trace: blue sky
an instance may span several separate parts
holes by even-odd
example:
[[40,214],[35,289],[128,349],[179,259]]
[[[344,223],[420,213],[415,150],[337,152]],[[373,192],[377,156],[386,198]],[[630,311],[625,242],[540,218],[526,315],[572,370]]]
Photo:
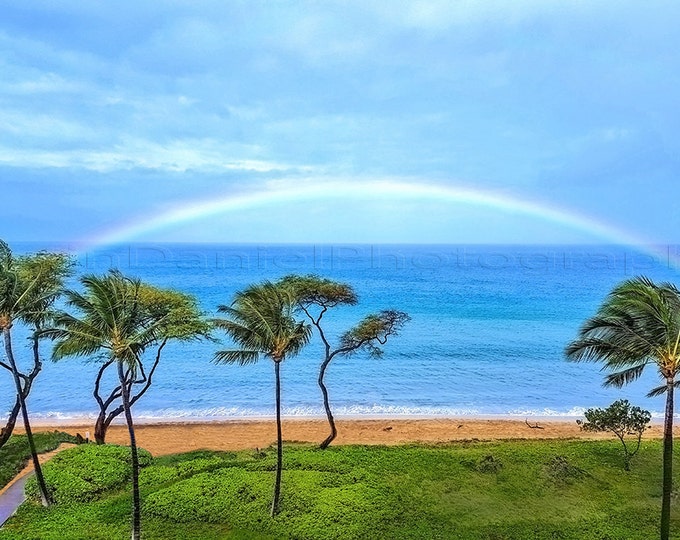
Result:
[[[0,1],[0,189],[2,204],[1,237],[10,241],[33,240],[97,241],[156,218],[155,227],[137,227],[129,240],[280,242],[593,242],[618,239],[587,230],[595,221],[626,237],[661,243],[680,243],[680,93],[680,3],[674,2],[506,0],[405,2],[379,1],[98,1],[66,0],[54,1]],[[400,185],[477,191],[492,199],[518,201],[548,210],[528,214],[516,205],[483,204],[467,199],[398,196]],[[178,222],[171,219],[181,207],[252,195],[254,202]],[[307,189],[317,194],[312,197],[273,197],[268,194]],[[556,210],[572,215],[578,226],[549,218]]]

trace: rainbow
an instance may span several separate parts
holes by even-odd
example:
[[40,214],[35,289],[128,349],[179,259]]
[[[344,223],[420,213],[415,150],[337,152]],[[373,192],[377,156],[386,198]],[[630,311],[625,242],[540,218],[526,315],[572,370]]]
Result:
[[153,216],[121,225],[95,235],[85,242],[85,249],[142,239],[150,233],[216,215],[257,208],[264,208],[300,202],[357,199],[362,200],[433,201],[464,204],[519,214],[587,233],[606,242],[647,248],[651,243],[647,240],[619,228],[571,210],[562,209],[543,202],[539,203],[514,197],[504,194],[471,188],[401,181],[373,180],[363,182],[357,181],[335,181],[318,183],[304,183],[293,186],[278,186],[242,194],[232,194],[216,199],[191,201]]

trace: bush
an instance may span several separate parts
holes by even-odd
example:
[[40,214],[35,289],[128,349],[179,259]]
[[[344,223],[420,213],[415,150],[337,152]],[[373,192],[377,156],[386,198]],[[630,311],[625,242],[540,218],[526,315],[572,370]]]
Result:
[[[110,445],[100,445],[86,444],[62,451],[42,467],[48,488],[55,503],[66,503],[91,501],[107,491],[120,487],[131,478],[132,471],[129,447]],[[26,483],[26,493],[29,498],[37,499],[39,495],[37,483],[34,477]],[[138,449],[140,468],[149,465],[152,460],[151,454],[145,450]]]
[[239,467],[229,467],[208,474],[203,473],[146,496],[144,509],[146,516],[183,523],[201,522],[226,523],[235,528],[287,536],[282,533],[280,522],[285,522],[288,530],[293,538],[353,538],[360,539],[371,537],[370,530],[381,526],[388,517],[389,505],[380,504],[386,499],[381,490],[366,483],[357,481],[357,476],[364,476],[363,472],[345,475],[309,470],[284,471],[281,513],[274,519],[269,517],[274,475],[268,472],[247,470]]
[[214,456],[209,458],[197,458],[193,460],[184,462],[180,462],[172,466],[156,466],[152,468],[148,468],[140,472],[140,486],[156,486],[190,477],[203,472],[209,472],[230,465],[229,461],[226,460],[220,456]]
[[272,484],[271,475],[267,473],[246,471],[240,468],[229,468],[207,473],[201,473],[151,494],[146,498],[144,507],[147,515],[182,523],[197,521],[213,523],[228,523],[232,526],[243,526],[250,516],[266,516],[271,496]]
[[[25,435],[12,435],[9,441],[2,447],[0,447],[0,488],[4,487],[10,480],[26,466],[31,457],[28,442]],[[34,434],[34,441],[38,453],[48,452],[54,450],[63,442],[76,443],[76,437],[56,430],[52,432],[38,432]]]
[[549,477],[555,481],[565,483],[567,483],[584,478],[588,474],[584,470],[570,463],[566,456],[558,455],[550,459],[546,465],[546,471]]

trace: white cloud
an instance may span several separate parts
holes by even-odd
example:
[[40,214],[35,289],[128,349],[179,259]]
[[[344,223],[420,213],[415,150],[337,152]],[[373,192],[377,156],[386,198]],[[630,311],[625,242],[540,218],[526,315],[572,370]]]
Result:
[[19,149],[5,146],[0,148],[0,163],[16,167],[33,167],[80,168],[101,172],[107,172],[140,168],[173,172],[196,171],[212,172],[227,171],[243,171],[266,172],[295,170],[309,172],[313,168],[303,164],[299,165],[282,163],[252,158],[236,157],[235,147],[209,139],[195,139],[175,140],[165,144],[161,144],[147,140],[131,139],[114,146],[111,150],[91,149],[69,150],[60,152],[38,149]]
[[0,139],[8,140],[7,134],[11,138],[22,138],[16,146],[24,146],[27,138],[43,140],[52,143],[59,141],[78,141],[96,137],[95,131],[79,122],[45,114],[37,113],[28,113],[12,109],[8,110],[0,110]]
[[44,94],[71,93],[78,93],[87,90],[87,86],[80,82],[68,79],[52,72],[36,72],[33,77],[21,78],[17,80],[6,80],[0,81],[0,93],[5,94],[27,95]]

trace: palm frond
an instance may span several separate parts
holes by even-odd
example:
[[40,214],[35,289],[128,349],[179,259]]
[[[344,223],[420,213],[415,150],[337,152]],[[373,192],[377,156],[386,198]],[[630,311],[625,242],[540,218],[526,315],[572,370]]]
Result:
[[[249,362],[257,360],[254,351],[280,362],[287,356],[296,355],[308,343],[311,336],[311,326],[293,317],[296,308],[295,299],[291,292],[270,282],[266,281],[260,284],[252,285],[236,294],[233,302],[230,306],[220,305],[217,310],[227,316],[211,320],[215,327],[225,331],[236,344],[240,345]],[[242,362],[237,350],[223,352],[218,358],[226,362]]]
[[231,364],[236,363],[240,365],[244,365],[256,363],[259,358],[259,352],[255,350],[252,351],[248,350],[224,350],[222,351],[217,351],[214,355],[213,362],[217,364]]
[[656,387],[649,391],[646,395],[646,397],[650,398],[659,396],[665,394],[667,390],[667,386],[665,385],[661,385]]
[[[666,393],[668,388],[666,384],[655,387],[646,394],[646,397],[656,397],[658,396]],[[680,388],[680,381],[676,381],[673,385],[674,388]]]
[[[577,339],[570,343],[565,350],[566,358],[572,361],[601,362],[604,369],[612,371],[605,378],[604,385],[622,386],[638,378],[646,365],[653,362],[657,364],[661,372],[674,372],[680,364],[680,292],[673,284],[663,283],[658,285],[648,278],[642,276],[627,280],[614,288],[592,318],[588,319],[581,328]],[[658,395],[661,387],[652,390],[649,394]]]
[[613,386],[619,388],[638,379],[642,374],[646,365],[645,363],[639,365],[627,368],[617,372],[605,375],[604,386]]

